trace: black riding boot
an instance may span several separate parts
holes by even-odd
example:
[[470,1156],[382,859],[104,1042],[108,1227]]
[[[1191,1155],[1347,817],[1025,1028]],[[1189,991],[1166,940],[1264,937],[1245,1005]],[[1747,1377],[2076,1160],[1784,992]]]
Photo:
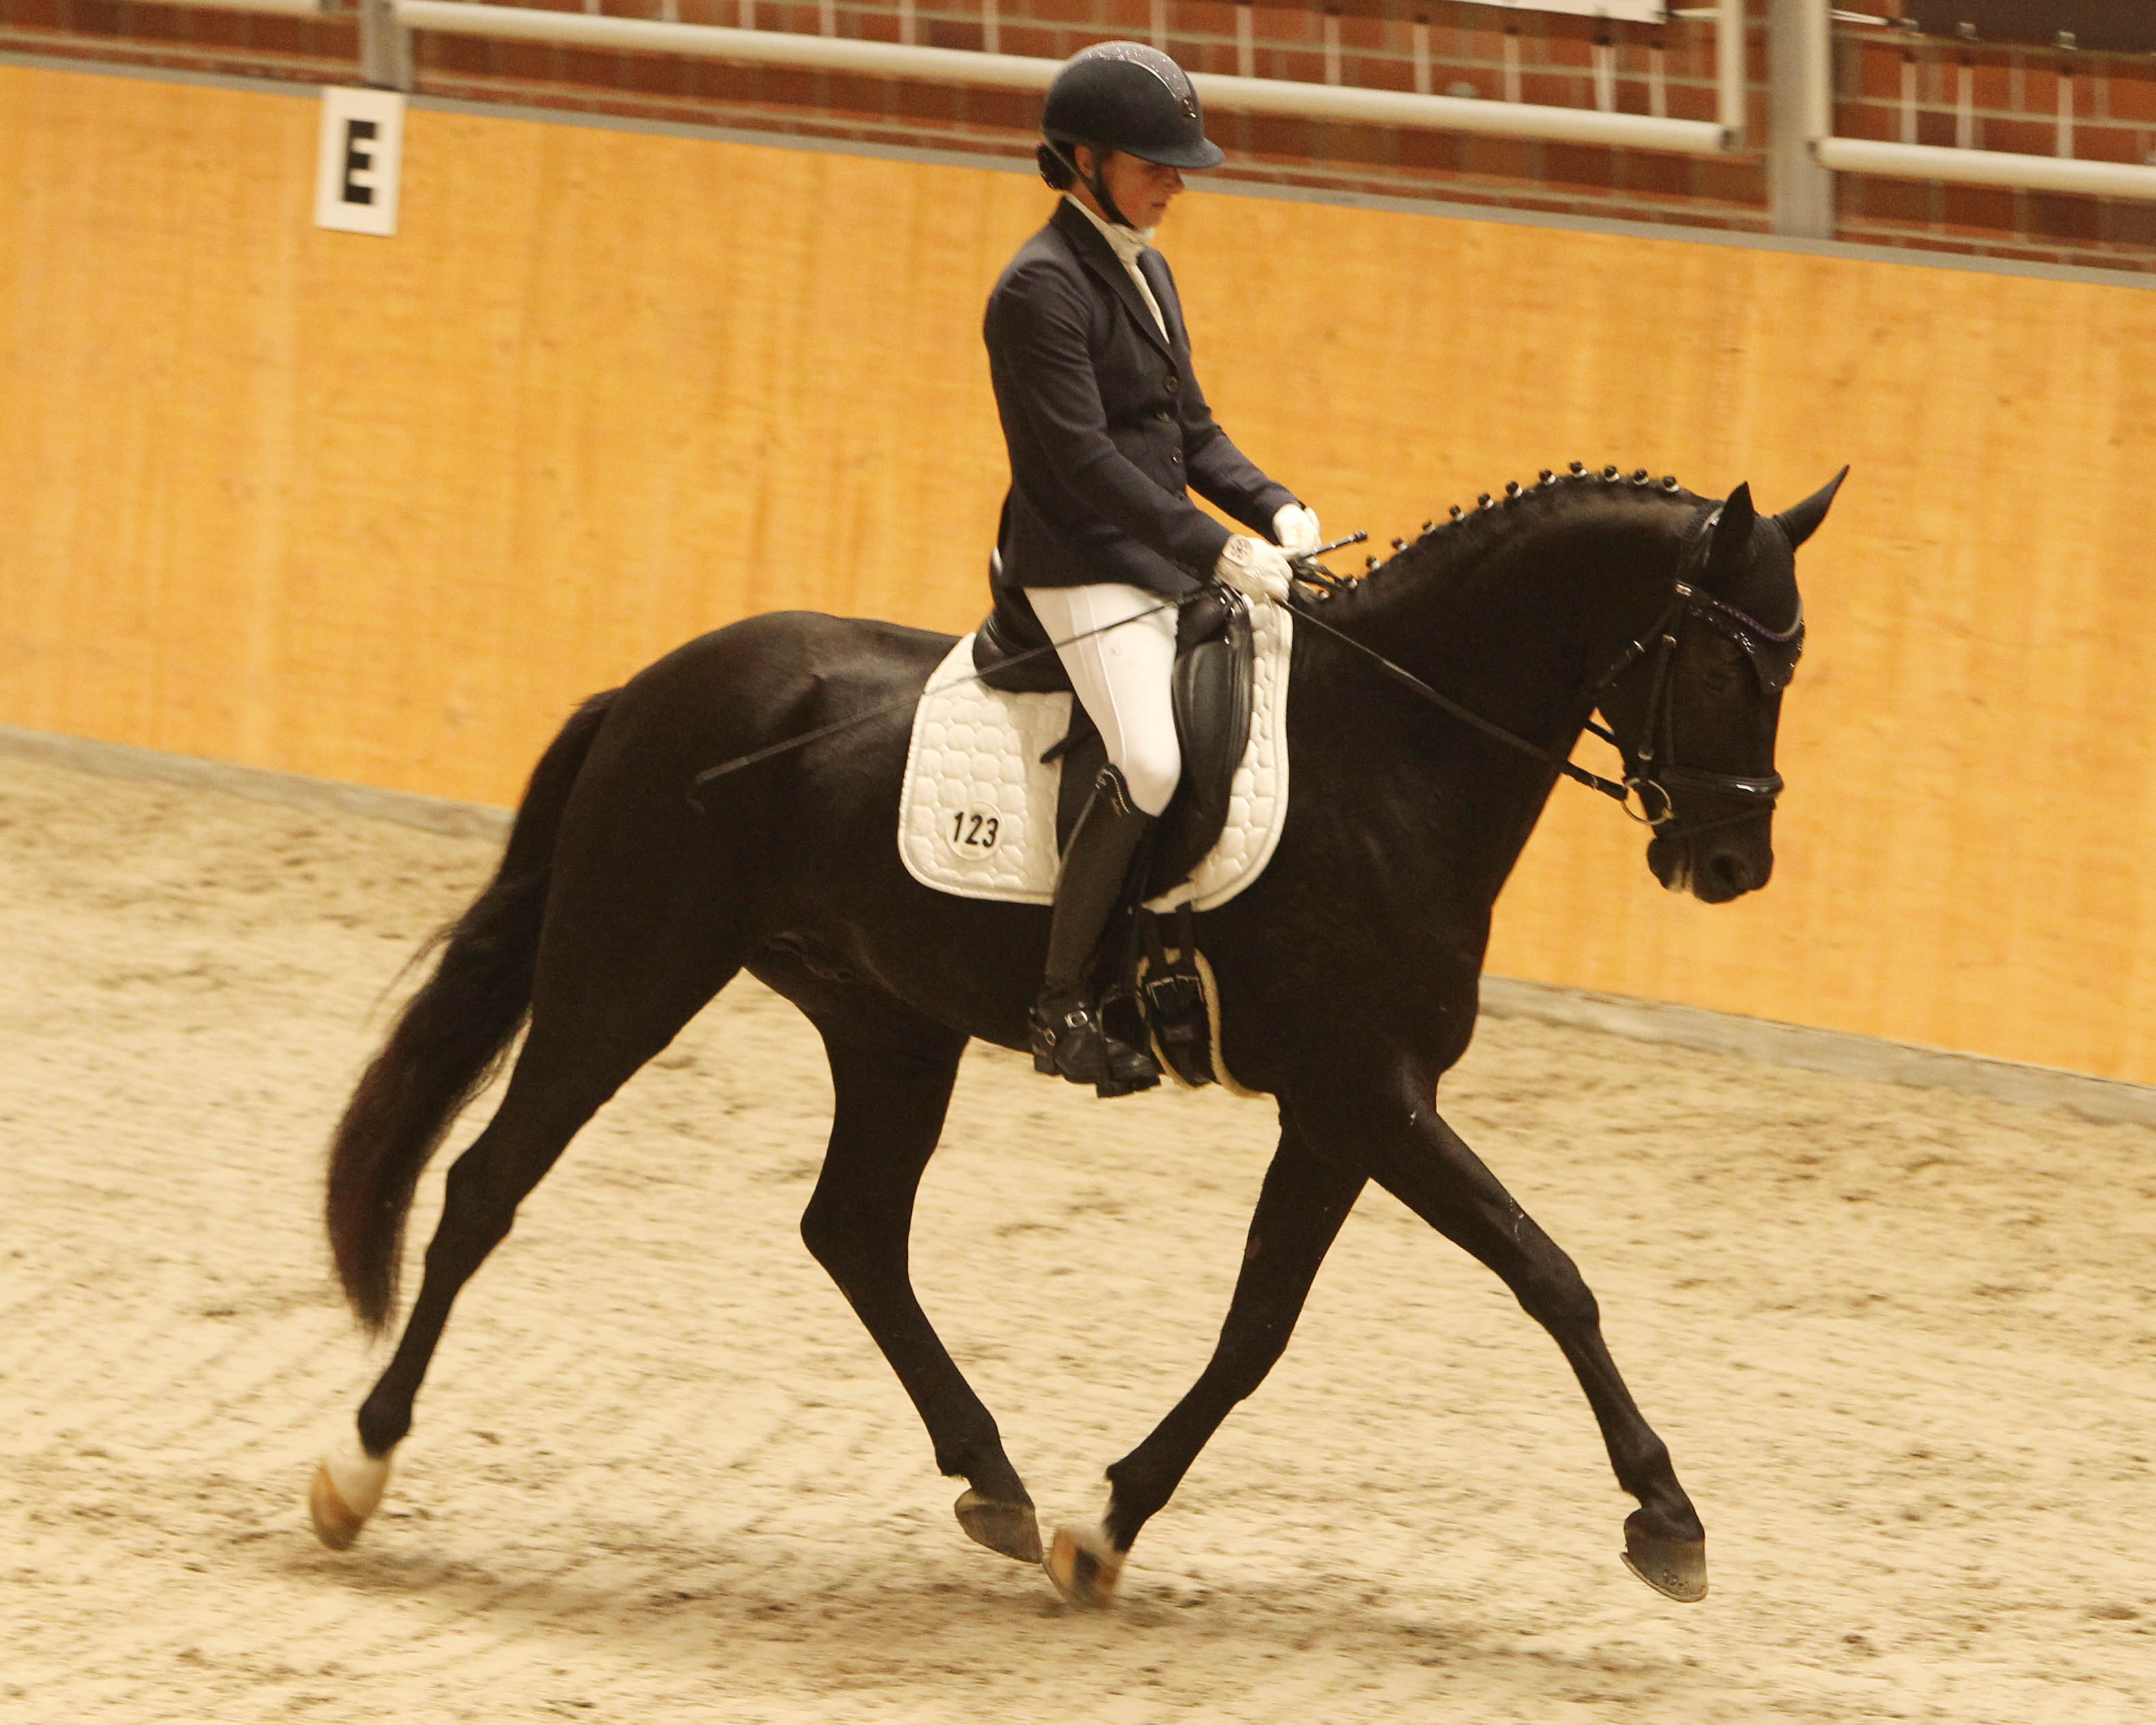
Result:
[[1155,820],[1132,803],[1122,773],[1112,765],[1103,769],[1070,839],[1057,880],[1043,988],[1029,1020],[1035,1070],[1098,1086],[1105,1095],[1123,1094],[1158,1083],[1161,1070],[1149,1053],[1109,1035],[1087,985],[1093,958],[1111,916],[1122,902],[1132,859]]

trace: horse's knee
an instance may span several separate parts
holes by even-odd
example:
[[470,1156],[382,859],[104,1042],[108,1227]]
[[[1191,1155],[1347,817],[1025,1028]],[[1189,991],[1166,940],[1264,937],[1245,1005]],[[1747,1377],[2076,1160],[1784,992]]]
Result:
[[1211,1390],[1229,1404],[1241,1403],[1256,1393],[1284,1352],[1288,1340],[1288,1327],[1275,1320],[1245,1325],[1231,1324],[1224,1329],[1220,1343],[1203,1375]]
[[1599,1301],[1570,1258],[1553,1248],[1551,1260],[1535,1265],[1521,1278],[1515,1292],[1524,1311],[1553,1332],[1570,1332],[1594,1329],[1599,1323]]

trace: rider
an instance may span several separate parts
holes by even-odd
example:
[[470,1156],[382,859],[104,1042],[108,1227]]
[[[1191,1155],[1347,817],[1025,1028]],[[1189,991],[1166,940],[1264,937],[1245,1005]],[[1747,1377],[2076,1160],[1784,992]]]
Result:
[[[1044,983],[1029,1022],[1036,1070],[1124,1091],[1158,1079],[1152,1055],[1106,1034],[1087,982],[1093,955],[1122,896],[1133,855],[1175,790],[1182,767],[1170,697],[1178,611],[1162,607],[1217,578],[1259,604],[1287,597],[1291,552],[1318,547],[1317,516],[1259,470],[1216,424],[1194,376],[1181,305],[1166,261],[1150,245],[1157,221],[1183,186],[1183,172],[1218,166],[1190,80],[1167,54],[1133,42],[1107,42],[1080,51],[1060,72],[1047,94],[1037,157],[1044,179],[1065,196],[1047,224],[1010,261],[989,298],[983,331],[1012,473],[993,567],[998,607],[1028,604],[1050,640],[1086,636],[1059,649],[1071,685],[1101,734],[1108,759],[1066,846],[1057,881]],[[1188,499],[1192,490],[1252,531],[1235,535]]]

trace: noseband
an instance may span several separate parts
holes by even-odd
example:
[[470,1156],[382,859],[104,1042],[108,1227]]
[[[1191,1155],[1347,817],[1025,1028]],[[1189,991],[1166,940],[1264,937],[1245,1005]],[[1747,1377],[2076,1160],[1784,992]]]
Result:
[[[1766,694],[1787,686],[1801,653],[1805,629],[1800,600],[1796,618],[1786,630],[1775,631],[1733,606],[1698,590],[1695,583],[1704,571],[1721,510],[1718,506],[1701,518],[1687,536],[1672,598],[1655,625],[1630,644],[1589,692],[1597,707],[1619,679],[1643,658],[1653,659],[1639,747],[1629,752],[1612,731],[1590,718],[1587,727],[1626,756],[1624,808],[1633,819],[1654,828],[1658,837],[1686,839],[1772,812],[1785,783],[1779,773],[1753,777],[1682,766],[1676,759],[1671,693],[1684,624],[1695,619],[1742,649]],[[1678,815],[1676,793],[1681,791],[1689,803],[1700,798],[1727,805],[1721,814],[1686,819]]]

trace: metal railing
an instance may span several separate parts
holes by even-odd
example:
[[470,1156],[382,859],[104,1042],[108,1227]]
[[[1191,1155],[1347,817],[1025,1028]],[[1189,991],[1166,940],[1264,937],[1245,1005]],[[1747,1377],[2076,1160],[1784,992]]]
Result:
[[[1717,60],[1717,118],[1702,121],[1253,77],[1195,74],[1191,80],[1202,100],[1214,110],[1706,155],[1719,155],[1742,146],[1745,116],[1743,0],[1721,0],[1717,11],[1724,45]],[[894,43],[473,3],[473,0],[390,0],[395,20],[407,28],[506,39],[606,48],[1014,90],[1045,90],[1060,68],[1060,60]]]
[[2083,159],[2071,155],[2071,131],[2061,127],[2061,153],[2048,157],[1982,149],[1840,137],[1834,135],[1830,8],[1825,0],[1798,0],[1807,8],[1805,51],[1802,57],[1803,95],[1812,156],[1824,169],[1893,177],[2156,202],[2156,167]]
[[[360,0],[368,81],[409,86],[410,30],[670,54],[1018,90],[1045,90],[1062,63],[1034,57],[778,31],[701,25],[449,0]],[[1671,13],[1717,23],[1717,119],[1707,121],[1254,77],[1194,74],[1193,85],[1214,110],[1713,156],[1743,146],[1746,124],[1745,0],[1717,0]],[[1804,38],[1798,69],[1808,153],[1824,171],[2156,202],[2156,167],[2076,158],[2061,132],[2061,153],[2051,156],[1837,136],[1833,129],[1832,20],[1885,24],[1888,19],[1839,11],[1825,0],[1775,0],[1775,5],[1802,8]],[[332,0],[145,0],[141,3],[305,17],[328,13]]]
[[319,17],[328,12],[327,0],[135,0],[136,3],[305,17]]

